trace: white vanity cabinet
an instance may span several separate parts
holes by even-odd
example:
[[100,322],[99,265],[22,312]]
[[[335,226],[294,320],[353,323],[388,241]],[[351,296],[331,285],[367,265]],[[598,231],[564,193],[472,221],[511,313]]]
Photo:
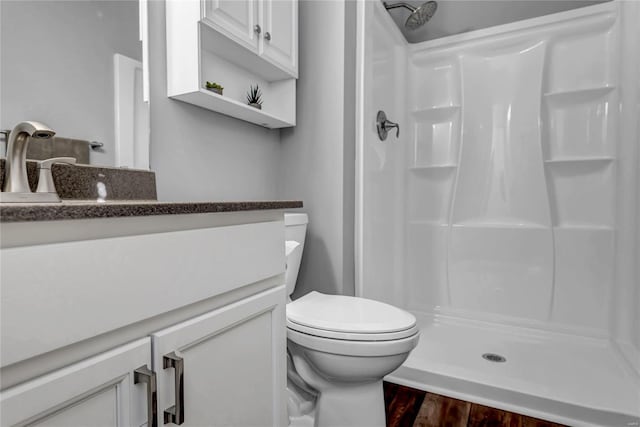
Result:
[[284,225],[281,211],[270,211],[66,221],[2,224],[0,315],[2,338],[2,389],[0,393],[0,425],[7,426],[32,424],[56,426],[150,426],[155,424],[265,426],[286,426],[286,356],[284,262]]
[[135,369],[151,366],[151,340],[147,337],[119,347],[0,392],[0,426],[27,425],[54,426],[139,426],[147,421],[146,403],[147,399],[147,390],[146,383],[135,381]]
[[157,367],[159,395],[158,409],[164,421],[178,422],[184,420],[184,426],[220,425],[225,426],[282,426],[285,403],[279,390],[286,388],[286,353],[286,340],[282,325],[285,321],[283,303],[285,289],[280,287],[265,293],[254,296],[152,334],[154,345],[154,366]]

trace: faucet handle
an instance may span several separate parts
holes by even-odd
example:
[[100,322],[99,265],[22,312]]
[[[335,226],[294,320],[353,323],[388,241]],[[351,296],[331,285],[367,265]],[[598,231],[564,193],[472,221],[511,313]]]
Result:
[[38,162],[38,168],[39,178],[36,193],[52,193],[57,194],[51,172],[51,168],[54,163],[75,164],[76,162],[76,158],[70,157],[57,157],[44,160]]

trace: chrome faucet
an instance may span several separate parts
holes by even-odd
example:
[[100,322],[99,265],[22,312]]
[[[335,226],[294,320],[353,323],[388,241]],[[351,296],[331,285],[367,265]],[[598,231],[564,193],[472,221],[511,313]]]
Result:
[[14,127],[9,136],[9,140],[7,146],[7,150],[3,188],[0,194],[0,202],[43,202],[60,201],[54,200],[46,193],[32,193],[29,186],[27,174],[26,159],[27,149],[29,137],[41,139],[51,139],[56,133],[45,125],[41,123],[33,121],[26,121],[20,123]]

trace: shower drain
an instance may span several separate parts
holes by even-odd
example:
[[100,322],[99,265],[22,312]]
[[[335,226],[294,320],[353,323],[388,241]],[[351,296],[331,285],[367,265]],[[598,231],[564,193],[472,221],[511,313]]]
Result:
[[490,353],[486,353],[481,356],[486,360],[487,360],[491,362],[501,363],[502,362],[506,362],[506,358],[498,354]]

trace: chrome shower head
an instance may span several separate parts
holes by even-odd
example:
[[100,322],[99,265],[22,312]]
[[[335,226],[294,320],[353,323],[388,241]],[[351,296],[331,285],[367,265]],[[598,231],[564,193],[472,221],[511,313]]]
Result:
[[424,3],[417,8],[409,4],[403,2],[391,4],[383,3],[384,7],[388,10],[395,8],[402,7],[412,11],[405,23],[405,27],[412,30],[417,29],[431,19],[437,10],[437,1],[429,1]]
[[405,23],[405,27],[412,30],[417,28],[423,25],[431,19],[435,13],[437,9],[437,3],[434,1],[429,1],[424,3],[413,11],[407,19]]

